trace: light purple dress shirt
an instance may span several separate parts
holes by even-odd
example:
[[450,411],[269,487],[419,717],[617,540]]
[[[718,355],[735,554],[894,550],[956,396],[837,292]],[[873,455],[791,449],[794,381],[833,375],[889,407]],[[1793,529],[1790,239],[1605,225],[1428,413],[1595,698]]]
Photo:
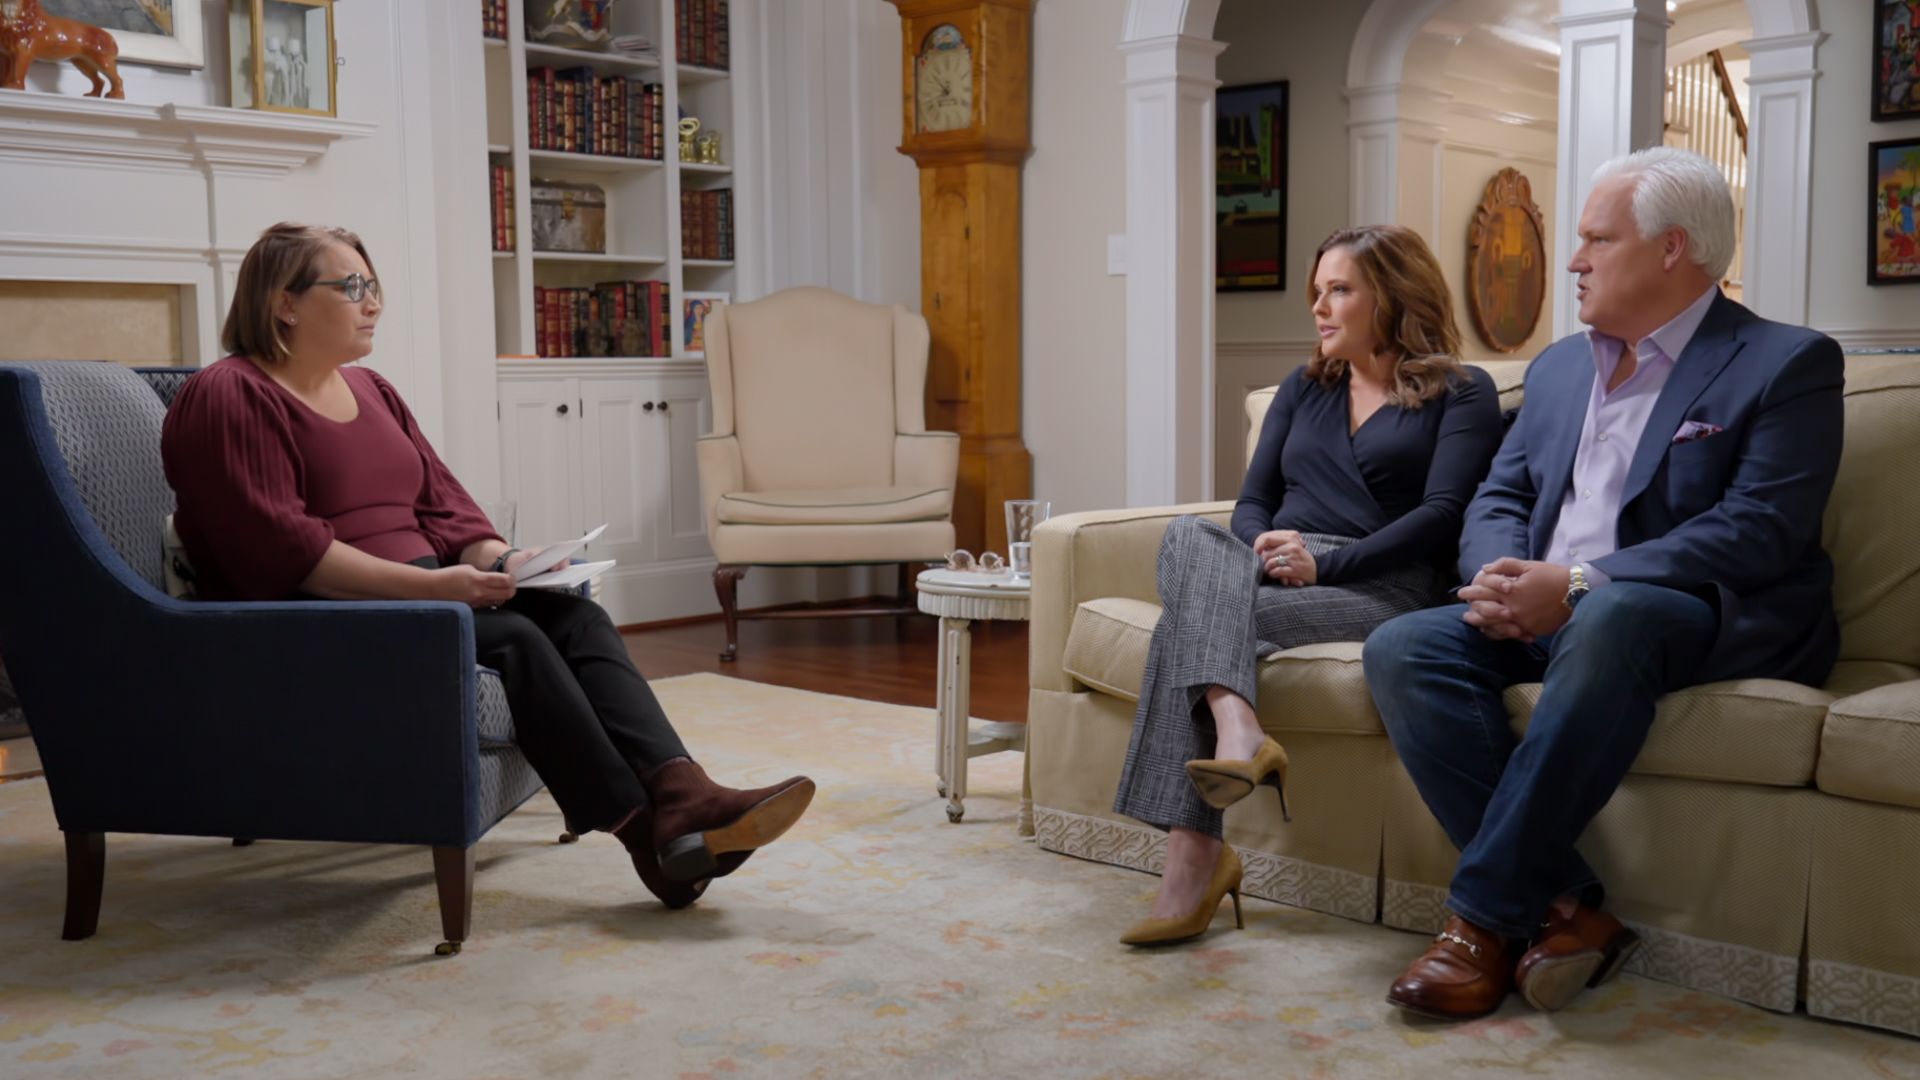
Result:
[[1571,481],[1544,559],[1559,566],[1580,565],[1590,586],[1597,588],[1610,580],[1589,561],[1615,551],[1622,495],[1629,468],[1651,412],[1678,359],[1698,329],[1719,292],[1715,285],[1668,323],[1637,343],[1637,370],[1613,391],[1606,390],[1627,345],[1619,338],[1588,330],[1596,372],[1573,466]]

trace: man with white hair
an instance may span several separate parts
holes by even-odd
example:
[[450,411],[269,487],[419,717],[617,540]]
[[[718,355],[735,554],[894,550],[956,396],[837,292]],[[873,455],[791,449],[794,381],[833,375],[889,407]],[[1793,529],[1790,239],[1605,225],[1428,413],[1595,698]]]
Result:
[[[1620,784],[1646,739],[1660,694],[1709,681],[1765,675],[1820,686],[1838,653],[1831,566],[1819,533],[1841,454],[1843,357],[1837,344],[1816,331],[1765,321],[1718,291],[1735,245],[1732,198],[1718,167],[1696,154],[1661,146],[1615,159],[1598,169],[1568,269],[1577,275],[1581,319],[1592,329],[1550,345],[1527,370],[1524,406],[1465,516],[1458,604],[1405,615],[1380,626],[1365,644],[1364,671],[1388,733],[1427,805],[1462,853],[1446,901],[1452,918],[1388,992],[1390,1003],[1442,1019],[1490,1014],[1516,985],[1534,1007],[1551,1011],[1619,971],[1638,937],[1600,907],[1604,890],[1574,843]],[[1501,696],[1509,685],[1544,683],[1523,738],[1513,737]]]

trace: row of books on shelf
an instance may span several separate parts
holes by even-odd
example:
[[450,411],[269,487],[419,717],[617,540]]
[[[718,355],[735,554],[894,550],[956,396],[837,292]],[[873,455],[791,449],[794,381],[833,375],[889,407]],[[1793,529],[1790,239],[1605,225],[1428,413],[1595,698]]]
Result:
[[503,164],[491,164],[492,246],[494,251],[513,251],[515,244],[515,205],[513,172],[511,166]]
[[660,160],[664,157],[665,134],[663,117],[664,97],[662,86],[616,76],[597,78],[591,67],[564,68],[540,67],[528,71],[529,149]]
[[508,0],[483,0],[483,35],[489,38],[504,40],[508,37]]
[[733,193],[731,189],[682,191],[681,199],[682,252],[686,258],[710,260],[734,260]]
[[725,70],[730,67],[730,32],[727,0],[676,0],[676,54],[681,63]]
[[666,357],[671,354],[673,321],[668,283],[660,281],[624,281],[603,283],[589,287],[535,287],[534,306],[537,321],[536,348],[540,357]]

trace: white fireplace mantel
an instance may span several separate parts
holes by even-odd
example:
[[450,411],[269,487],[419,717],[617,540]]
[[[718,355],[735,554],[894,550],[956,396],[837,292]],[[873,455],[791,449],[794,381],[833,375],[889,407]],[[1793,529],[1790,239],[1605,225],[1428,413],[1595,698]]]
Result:
[[368,137],[378,129],[376,124],[309,116],[220,107],[145,103],[0,90],[0,159],[73,162],[83,160],[104,166],[208,169],[216,172],[282,176],[320,157],[339,139]]

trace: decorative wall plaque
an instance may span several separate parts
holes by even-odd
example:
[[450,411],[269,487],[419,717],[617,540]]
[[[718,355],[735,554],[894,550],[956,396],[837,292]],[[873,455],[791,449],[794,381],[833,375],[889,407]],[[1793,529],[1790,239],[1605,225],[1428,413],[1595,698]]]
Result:
[[1514,168],[1503,168],[1488,183],[1470,226],[1467,282],[1468,306],[1474,326],[1487,346],[1502,352],[1514,352],[1526,345],[1538,325],[1547,287],[1543,215],[1532,197],[1530,181]]

